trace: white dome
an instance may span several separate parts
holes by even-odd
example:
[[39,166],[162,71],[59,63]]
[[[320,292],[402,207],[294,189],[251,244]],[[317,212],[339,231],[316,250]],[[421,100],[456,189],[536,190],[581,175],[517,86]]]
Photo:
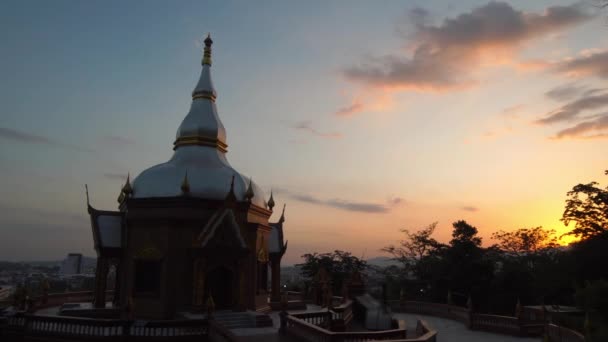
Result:
[[[233,176],[235,177],[234,192],[238,201],[244,201],[249,179],[238,172],[228,163],[225,154],[214,148],[203,146],[182,146],[175,151],[173,156],[168,162],[156,165],[147,169],[133,180],[133,198],[170,197],[182,196],[181,186],[187,171],[187,176],[190,189],[189,195],[193,197],[220,200],[225,199],[230,189],[230,184]],[[265,194],[258,185],[252,182],[253,195],[252,204],[265,208]]]

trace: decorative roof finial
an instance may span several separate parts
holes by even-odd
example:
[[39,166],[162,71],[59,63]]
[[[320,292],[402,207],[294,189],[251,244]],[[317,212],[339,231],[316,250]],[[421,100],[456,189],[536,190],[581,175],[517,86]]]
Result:
[[237,200],[236,196],[234,192],[234,184],[235,176],[233,173],[231,181],[230,189],[227,195],[225,200],[228,202],[236,202]]
[[268,204],[269,209],[272,210],[273,210],[274,205],[275,207],[275,202],[273,198],[273,192],[271,189],[271,194],[267,204]]
[[89,197],[88,186],[89,185],[85,184],[85,191],[86,195],[87,207],[91,206],[90,205]]
[[281,216],[279,220],[279,223],[283,223],[285,220],[285,212],[286,204],[284,204]]
[[189,184],[187,171],[186,171],[181,185],[181,189],[183,194],[188,194],[190,191],[190,186]]
[[254,192],[252,188],[252,178],[250,178],[250,181],[247,189],[245,195],[245,199],[249,202],[251,202],[251,200],[254,196]]
[[122,190],[127,195],[128,195],[132,194],[133,190],[130,183],[130,174],[128,173],[127,179],[125,184]]
[[213,41],[210,36],[210,33],[208,33],[207,37],[204,41],[205,46],[204,50],[204,54],[202,62],[202,65],[207,65],[211,66],[212,63],[211,58],[211,46],[213,43]]

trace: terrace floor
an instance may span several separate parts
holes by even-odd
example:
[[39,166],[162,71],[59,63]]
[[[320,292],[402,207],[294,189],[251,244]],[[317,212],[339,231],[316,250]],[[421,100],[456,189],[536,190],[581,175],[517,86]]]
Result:
[[475,331],[467,329],[464,324],[453,320],[431,316],[417,314],[397,313],[392,313],[393,318],[405,320],[408,331],[408,338],[414,337],[415,330],[417,319],[421,319],[427,322],[432,329],[437,330],[439,341],[460,342],[539,342],[542,338],[519,337],[480,331]]

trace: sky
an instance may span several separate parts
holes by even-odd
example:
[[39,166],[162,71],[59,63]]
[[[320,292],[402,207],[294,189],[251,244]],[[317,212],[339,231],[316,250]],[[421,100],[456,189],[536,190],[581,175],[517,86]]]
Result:
[[[278,208],[287,203],[285,235],[290,244],[283,264],[298,263],[303,253],[345,250],[366,258],[382,255],[380,248],[400,241],[403,229],[416,230],[438,221],[435,238],[446,243],[450,239],[452,222],[463,219],[478,228],[485,246],[491,245],[491,232],[541,226],[564,233],[569,230],[560,220],[567,192],[578,183],[596,181],[607,183],[602,171],[608,168],[608,15],[592,6],[592,1],[380,1],[260,1],[59,1],[3,1],[0,5],[0,197],[0,260],[60,259],[72,251],[94,256],[91,230],[86,211],[84,184],[88,184],[92,204],[99,209],[116,210],[119,191],[128,172],[133,176],[171,157],[174,135],[191,102],[190,94],[200,74],[201,42],[209,31],[214,41],[212,69],[220,118],[227,130],[228,160],[241,172],[252,177],[269,194],[272,188]],[[277,209],[270,221],[279,219]]]

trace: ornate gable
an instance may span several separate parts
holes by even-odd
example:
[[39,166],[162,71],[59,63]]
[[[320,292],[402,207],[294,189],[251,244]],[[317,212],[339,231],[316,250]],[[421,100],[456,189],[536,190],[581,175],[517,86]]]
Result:
[[222,208],[215,212],[194,241],[193,246],[197,248],[230,249],[246,250],[247,246],[241,234],[240,229],[233,211],[228,208]]

